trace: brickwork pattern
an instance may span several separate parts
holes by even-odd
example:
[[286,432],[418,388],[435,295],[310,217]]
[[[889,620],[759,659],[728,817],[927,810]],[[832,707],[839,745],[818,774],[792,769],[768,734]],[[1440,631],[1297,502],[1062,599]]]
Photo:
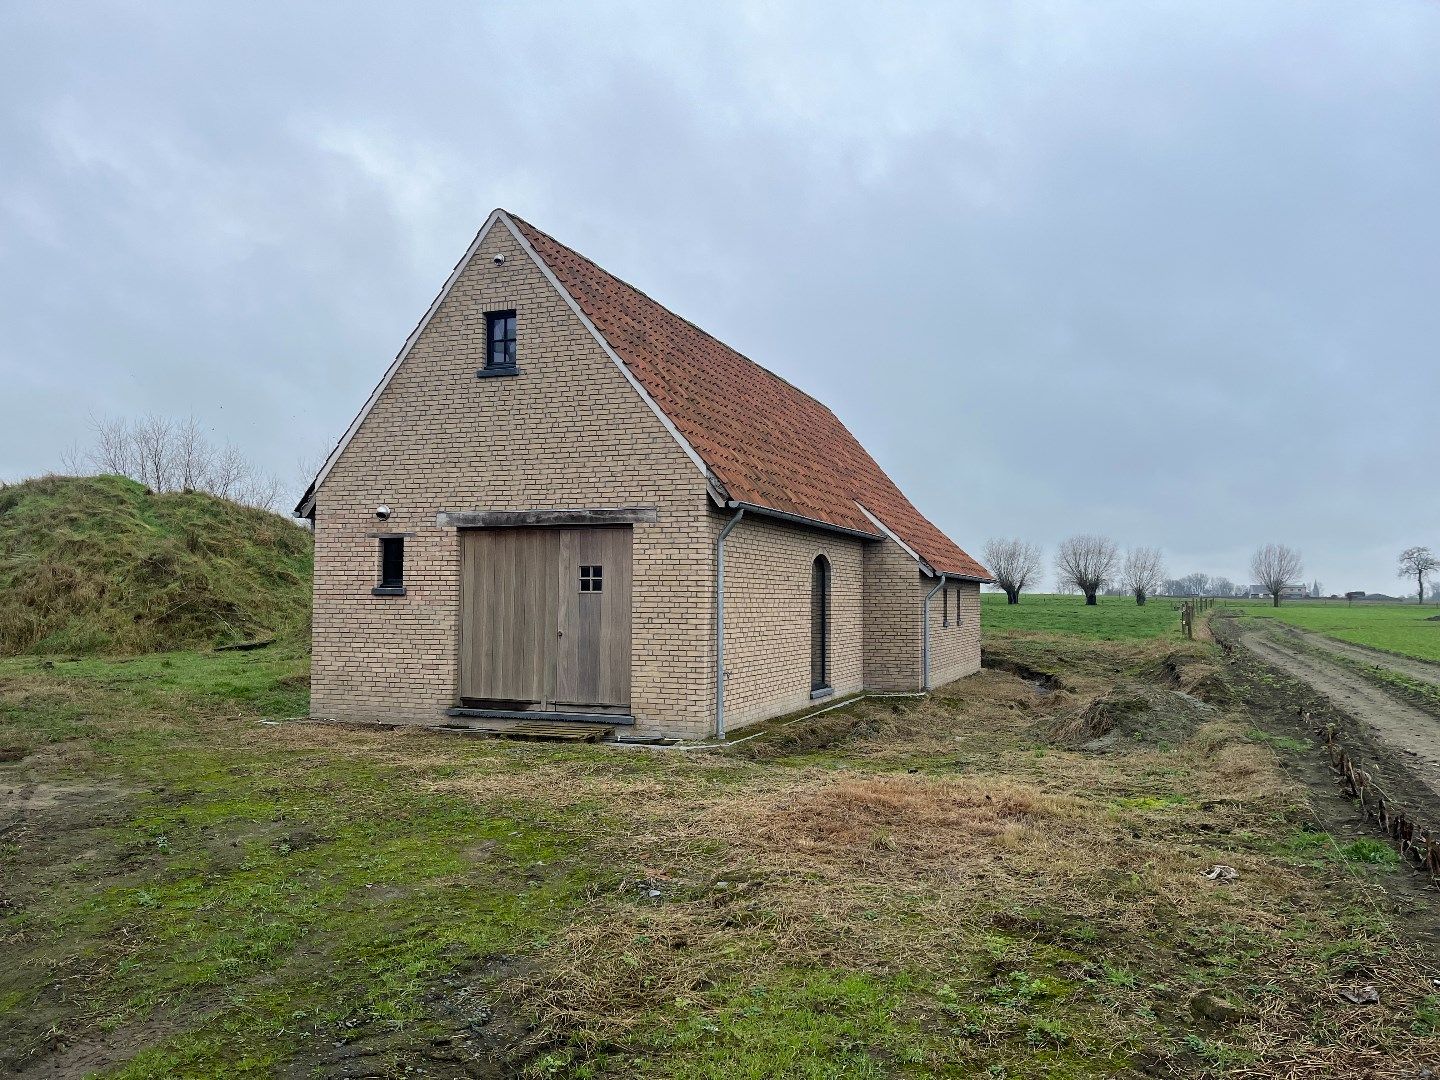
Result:
[[[457,701],[460,584],[458,532],[435,525],[437,512],[654,505],[659,521],[633,526],[632,703],[638,730],[696,739],[714,730],[715,541],[729,516],[710,510],[701,473],[502,223],[495,224],[316,493],[312,715],[347,720],[433,724]],[[922,578],[913,559],[892,541],[871,543],[750,517],[727,539],[727,728],[731,730],[810,704],[810,564],[822,552],[831,563],[830,676],[837,695],[861,689],[912,691],[921,688],[921,600],[934,581]],[[966,618],[959,627],[931,626],[935,685],[979,668],[978,586],[965,592]],[[485,311],[516,309],[519,376],[476,379],[485,361]],[[405,533],[405,597],[376,597],[380,534]],[[380,503],[393,508],[387,522],[373,517]]]
[[[978,584],[948,582],[943,588],[948,591],[949,618],[947,627],[943,608],[946,598],[943,591],[930,600],[931,684],[935,688],[976,672],[980,667],[980,596]],[[922,580],[922,596],[934,586],[934,579]],[[956,624],[955,617],[957,601],[961,619]]]
[[921,688],[921,597],[916,594],[923,581],[916,562],[892,540],[867,545],[864,552],[863,567],[865,606],[864,644],[864,682],[869,689],[896,692],[913,692]]
[[863,542],[835,534],[746,516],[726,540],[726,606],[725,665],[729,675],[726,685],[726,726],[729,730],[809,706],[811,699],[811,598],[813,562],[821,554],[831,562],[828,677],[837,695],[859,691],[864,685],[864,613]]
[[[659,522],[634,526],[632,707],[640,725],[689,738],[709,731],[713,693],[713,531],[700,472],[505,227],[496,223],[317,492],[311,714],[353,720],[433,723],[456,701],[459,599],[458,533],[435,525],[437,511],[655,505]],[[485,361],[485,311],[516,309],[520,376],[476,379]],[[377,532],[406,532],[405,597],[373,597],[378,561]],[[377,522],[373,509],[383,502],[394,511],[388,522]]]

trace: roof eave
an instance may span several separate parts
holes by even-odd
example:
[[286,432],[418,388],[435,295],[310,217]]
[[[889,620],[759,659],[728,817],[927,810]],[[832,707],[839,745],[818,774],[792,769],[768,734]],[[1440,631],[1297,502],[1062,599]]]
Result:
[[884,535],[850,528],[757,504],[738,500],[728,500],[723,505],[730,510],[743,509],[754,515],[767,517],[868,541],[878,541],[884,539]]

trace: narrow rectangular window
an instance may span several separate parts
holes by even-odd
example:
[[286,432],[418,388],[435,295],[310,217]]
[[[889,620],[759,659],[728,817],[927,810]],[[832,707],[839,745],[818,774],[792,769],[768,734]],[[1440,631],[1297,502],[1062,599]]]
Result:
[[380,569],[379,590],[403,590],[404,586],[403,564],[404,560],[404,537],[381,537],[379,541],[380,547]]
[[942,627],[948,627],[949,623],[949,589],[947,587],[942,590]]
[[513,369],[516,365],[516,313],[512,310],[486,313],[488,346],[486,368],[491,369]]

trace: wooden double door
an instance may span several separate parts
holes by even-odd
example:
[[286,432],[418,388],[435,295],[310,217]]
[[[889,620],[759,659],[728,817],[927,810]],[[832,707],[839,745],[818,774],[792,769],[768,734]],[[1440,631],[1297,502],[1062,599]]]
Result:
[[461,530],[460,696],[467,701],[549,707],[629,707],[630,695],[632,527],[621,525],[600,527],[501,528]]

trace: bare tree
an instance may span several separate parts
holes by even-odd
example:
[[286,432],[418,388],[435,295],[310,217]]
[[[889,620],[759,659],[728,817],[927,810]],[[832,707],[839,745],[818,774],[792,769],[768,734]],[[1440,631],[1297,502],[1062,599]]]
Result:
[[1202,572],[1193,572],[1180,579],[1182,595],[1198,597],[1205,596],[1210,588],[1210,579],[1208,575]]
[[122,419],[96,419],[92,417],[91,425],[95,433],[94,444],[85,456],[93,470],[99,474],[122,475],[138,479],[139,464],[130,424]]
[[282,485],[273,477],[257,472],[238,449],[231,444],[217,445],[209,441],[194,418],[178,421],[149,414],[137,422],[118,418],[91,418],[94,439],[88,449],[71,448],[61,456],[67,469],[74,473],[126,475],[157,492],[201,491],[273,511]]
[[1424,604],[1425,588],[1425,581],[1436,569],[1440,569],[1440,562],[1427,547],[1419,546],[1405,549],[1399,556],[1398,565],[1398,576],[1402,578],[1414,578],[1417,583],[1417,597],[1420,604]]
[[1237,586],[1227,578],[1223,576],[1217,576],[1210,579],[1210,595],[1223,598],[1233,597],[1237,591]]
[[1057,580],[1061,583],[1072,586],[1084,594],[1086,605],[1096,605],[1096,594],[1109,583],[1114,576],[1118,559],[1117,547],[1111,539],[1095,535],[1083,534],[1064,539],[1057,550],[1056,563]]
[[1126,555],[1121,574],[1121,580],[1125,591],[1134,596],[1137,604],[1143,606],[1147,600],[1161,585],[1164,579],[1163,558],[1161,551],[1153,547],[1137,547],[1129,550]]
[[1280,598],[1286,586],[1294,582],[1303,570],[1300,553],[1284,545],[1271,543],[1257,550],[1251,559],[1251,571],[1255,580],[1267,594],[1271,596],[1275,607],[1280,606]]
[[1021,591],[1037,578],[1041,570],[1043,554],[1039,547],[1022,541],[1017,538],[992,538],[986,541],[983,552],[986,563],[995,579],[997,585],[1005,591],[1008,604],[1018,604]]

